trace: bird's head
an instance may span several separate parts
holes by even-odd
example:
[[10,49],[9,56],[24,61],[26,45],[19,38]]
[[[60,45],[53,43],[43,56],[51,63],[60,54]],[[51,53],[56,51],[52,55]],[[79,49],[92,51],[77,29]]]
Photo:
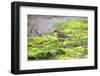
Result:
[[53,31],[56,32],[60,32],[57,30]]

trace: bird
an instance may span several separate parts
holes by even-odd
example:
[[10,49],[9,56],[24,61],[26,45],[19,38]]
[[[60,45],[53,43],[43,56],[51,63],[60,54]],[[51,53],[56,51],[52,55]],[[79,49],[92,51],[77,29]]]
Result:
[[70,35],[63,34],[65,33],[57,30],[53,31],[55,32],[58,38],[68,38],[72,36]]

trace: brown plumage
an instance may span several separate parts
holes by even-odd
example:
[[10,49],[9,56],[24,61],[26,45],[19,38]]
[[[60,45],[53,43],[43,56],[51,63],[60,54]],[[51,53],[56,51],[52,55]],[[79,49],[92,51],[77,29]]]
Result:
[[66,38],[71,36],[69,36],[64,34],[64,32],[61,32],[57,30],[53,31],[56,32],[58,37],[61,38]]

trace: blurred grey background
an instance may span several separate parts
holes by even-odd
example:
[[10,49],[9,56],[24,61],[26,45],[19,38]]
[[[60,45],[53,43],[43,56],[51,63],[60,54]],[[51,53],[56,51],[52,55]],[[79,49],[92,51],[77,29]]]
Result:
[[67,20],[75,18],[82,19],[87,19],[87,17],[77,17],[73,16],[75,17],[71,16],[59,16],[45,15],[28,15],[27,20],[28,18],[28,36],[38,36],[43,33],[49,33],[54,31],[55,30],[54,25],[57,25],[55,24],[65,21],[69,21]]

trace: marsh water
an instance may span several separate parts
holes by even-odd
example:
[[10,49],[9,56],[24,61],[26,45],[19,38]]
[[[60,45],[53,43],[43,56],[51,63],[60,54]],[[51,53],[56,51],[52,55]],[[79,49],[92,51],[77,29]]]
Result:
[[55,16],[41,15],[28,15],[28,36],[38,36],[38,34],[47,33],[53,32],[55,29],[55,27],[54,26],[58,23],[64,22],[65,21],[69,21],[67,20],[75,18],[82,19],[88,19],[85,17],[76,17],[62,16]]

